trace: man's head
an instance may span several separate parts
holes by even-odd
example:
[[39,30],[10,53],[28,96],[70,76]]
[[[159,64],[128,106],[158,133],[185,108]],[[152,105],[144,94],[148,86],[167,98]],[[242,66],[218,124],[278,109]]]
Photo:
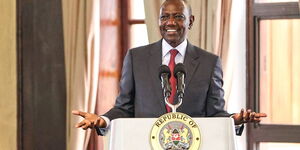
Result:
[[192,26],[194,21],[194,17],[191,13],[191,8],[188,3],[184,0],[166,0],[162,5],[160,10],[160,14],[159,21],[160,32],[162,36],[171,46],[175,47],[177,46],[186,39],[188,31],[189,28],[190,30]]

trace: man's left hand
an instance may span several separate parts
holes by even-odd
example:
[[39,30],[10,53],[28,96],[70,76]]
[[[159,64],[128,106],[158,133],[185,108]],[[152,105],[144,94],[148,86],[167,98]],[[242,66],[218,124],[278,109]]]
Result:
[[267,114],[263,113],[260,113],[252,112],[251,109],[248,109],[245,113],[245,110],[243,109],[241,109],[240,113],[237,113],[232,116],[233,120],[234,118],[235,125],[239,125],[243,123],[247,123],[251,122],[258,123],[261,121],[261,117],[267,117]]

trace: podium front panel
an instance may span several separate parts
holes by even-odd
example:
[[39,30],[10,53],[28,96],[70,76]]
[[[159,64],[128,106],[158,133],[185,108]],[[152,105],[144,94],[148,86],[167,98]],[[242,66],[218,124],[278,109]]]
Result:
[[[150,134],[152,127],[157,120],[156,118],[124,118],[120,119],[112,120],[110,128],[105,138],[105,150],[151,150],[150,139]],[[233,120],[230,118],[216,118],[192,118],[198,125],[200,130],[201,138],[201,142],[199,150],[236,150],[236,144],[234,124]]]

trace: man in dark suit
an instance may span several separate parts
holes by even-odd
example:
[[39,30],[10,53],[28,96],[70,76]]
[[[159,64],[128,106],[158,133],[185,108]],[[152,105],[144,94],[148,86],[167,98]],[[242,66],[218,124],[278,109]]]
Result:
[[182,112],[192,117],[227,117],[232,116],[236,125],[249,122],[259,122],[261,117],[266,117],[265,113],[256,113],[249,110],[245,112],[242,108],[241,113],[229,114],[224,110],[224,92],[222,88],[223,84],[221,64],[219,57],[209,53],[193,45],[187,41],[187,36],[188,30],[192,27],[194,20],[194,16],[192,15],[190,6],[183,0],[166,0],[162,5],[160,11],[159,25],[161,34],[163,39],[152,44],[136,48],[129,50],[124,60],[122,75],[120,83],[120,93],[117,98],[115,106],[111,110],[99,117],[98,115],[79,111],[72,111],[74,115],[82,116],[84,120],[77,124],[76,127],[85,129],[90,128],[103,128],[107,127],[111,119],[126,117],[158,117],[167,113],[166,106],[163,100],[163,94],[158,75],[160,65],[164,64],[167,65],[170,63],[172,54],[170,50],[176,51],[174,58],[175,63],[184,63],[186,70],[186,87],[182,105],[178,108],[178,112]]

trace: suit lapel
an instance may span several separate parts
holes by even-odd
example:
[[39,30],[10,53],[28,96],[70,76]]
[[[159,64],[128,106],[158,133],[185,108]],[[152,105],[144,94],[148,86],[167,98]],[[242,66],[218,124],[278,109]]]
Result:
[[153,45],[153,46],[149,52],[149,55],[148,64],[152,82],[153,88],[155,92],[155,97],[158,99],[154,99],[158,101],[159,101],[160,105],[161,108],[158,110],[161,110],[161,114],[162,114],[166,113],[166,109],[165,104],[163,97],[162,91],[161,82],[159,78],[159,67],[161,66],[162,62],[162,40],[161,40],[157,42]]
[[199,57],[199,52],[198,54],[194,46],[192,45],[188,42],[188,43],[185,56],[184,61],[184,65],[186,69],[186,79],[185,84],[186,82],[186,88],[187,88],[190,82],[197,67],[199,63],[198,59]]

